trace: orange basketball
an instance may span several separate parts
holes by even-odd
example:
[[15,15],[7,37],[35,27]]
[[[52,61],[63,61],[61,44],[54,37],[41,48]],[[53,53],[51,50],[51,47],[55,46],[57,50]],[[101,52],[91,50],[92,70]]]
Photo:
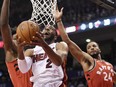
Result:
[[35,22],[31,21],[25,21],[21,22],[18,26],[16,31],[17,35],[17,36],[21,38],[21,40],[20,38],[21,42],[25,41],[28,42],[32,41],[32,37],[36,35],[36,32],[39,32],[40,28],[39,27]]

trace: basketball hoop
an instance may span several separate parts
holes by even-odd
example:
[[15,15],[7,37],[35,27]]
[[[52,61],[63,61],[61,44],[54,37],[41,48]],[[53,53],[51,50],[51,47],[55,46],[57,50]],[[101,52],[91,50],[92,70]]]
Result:
[[55,25],[55,20],[53,16],[52,11],[56,9],[57,1],[58,0],[30,0],[32,4],[33,9],[31,19],[30,20],[34,21],[40,25],[46,26],[47,25]]

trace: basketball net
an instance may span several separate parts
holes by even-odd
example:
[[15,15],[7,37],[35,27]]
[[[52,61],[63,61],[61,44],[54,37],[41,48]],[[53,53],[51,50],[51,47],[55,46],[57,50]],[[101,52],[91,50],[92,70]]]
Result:
[[47,25],[55,25],[55,20],[53,16],[52,11],[56,9],[57,1],[58,0],[30,0],[32,4],[33,9],[32,13],[31,20],[34,21],[40,25],[46,26]]

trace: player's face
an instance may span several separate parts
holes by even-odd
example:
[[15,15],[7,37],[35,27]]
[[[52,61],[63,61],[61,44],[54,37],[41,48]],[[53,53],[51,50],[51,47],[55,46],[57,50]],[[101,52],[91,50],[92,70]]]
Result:
[[48,40],[51,41],[55,38],[56,34],[55,33],[55,29],[51,28],[53,27],[47,26],[42,32],[45,40],[48,41]]
[[87,44],[87,53],[91,55],[92,57],[96,58],[101,52],[99,47],[97,43],[95,42],[91,42]]

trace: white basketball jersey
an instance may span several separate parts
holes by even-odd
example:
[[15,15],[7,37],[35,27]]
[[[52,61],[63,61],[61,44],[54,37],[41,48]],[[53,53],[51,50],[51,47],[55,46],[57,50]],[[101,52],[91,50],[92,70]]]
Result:
[[[33,75],[30,79],[30,81],[34,82],[33,87],[59,87],[62,83],[62,82],[64,75],[63,71],[62,66],[57,66],[51,62],[49,58],[45,52],[41,47],[37,46],[34,48],[34,54],[32,68]],[[56,51],[55,49],[56,43],[53,43],[49,45],[54,51]]]

